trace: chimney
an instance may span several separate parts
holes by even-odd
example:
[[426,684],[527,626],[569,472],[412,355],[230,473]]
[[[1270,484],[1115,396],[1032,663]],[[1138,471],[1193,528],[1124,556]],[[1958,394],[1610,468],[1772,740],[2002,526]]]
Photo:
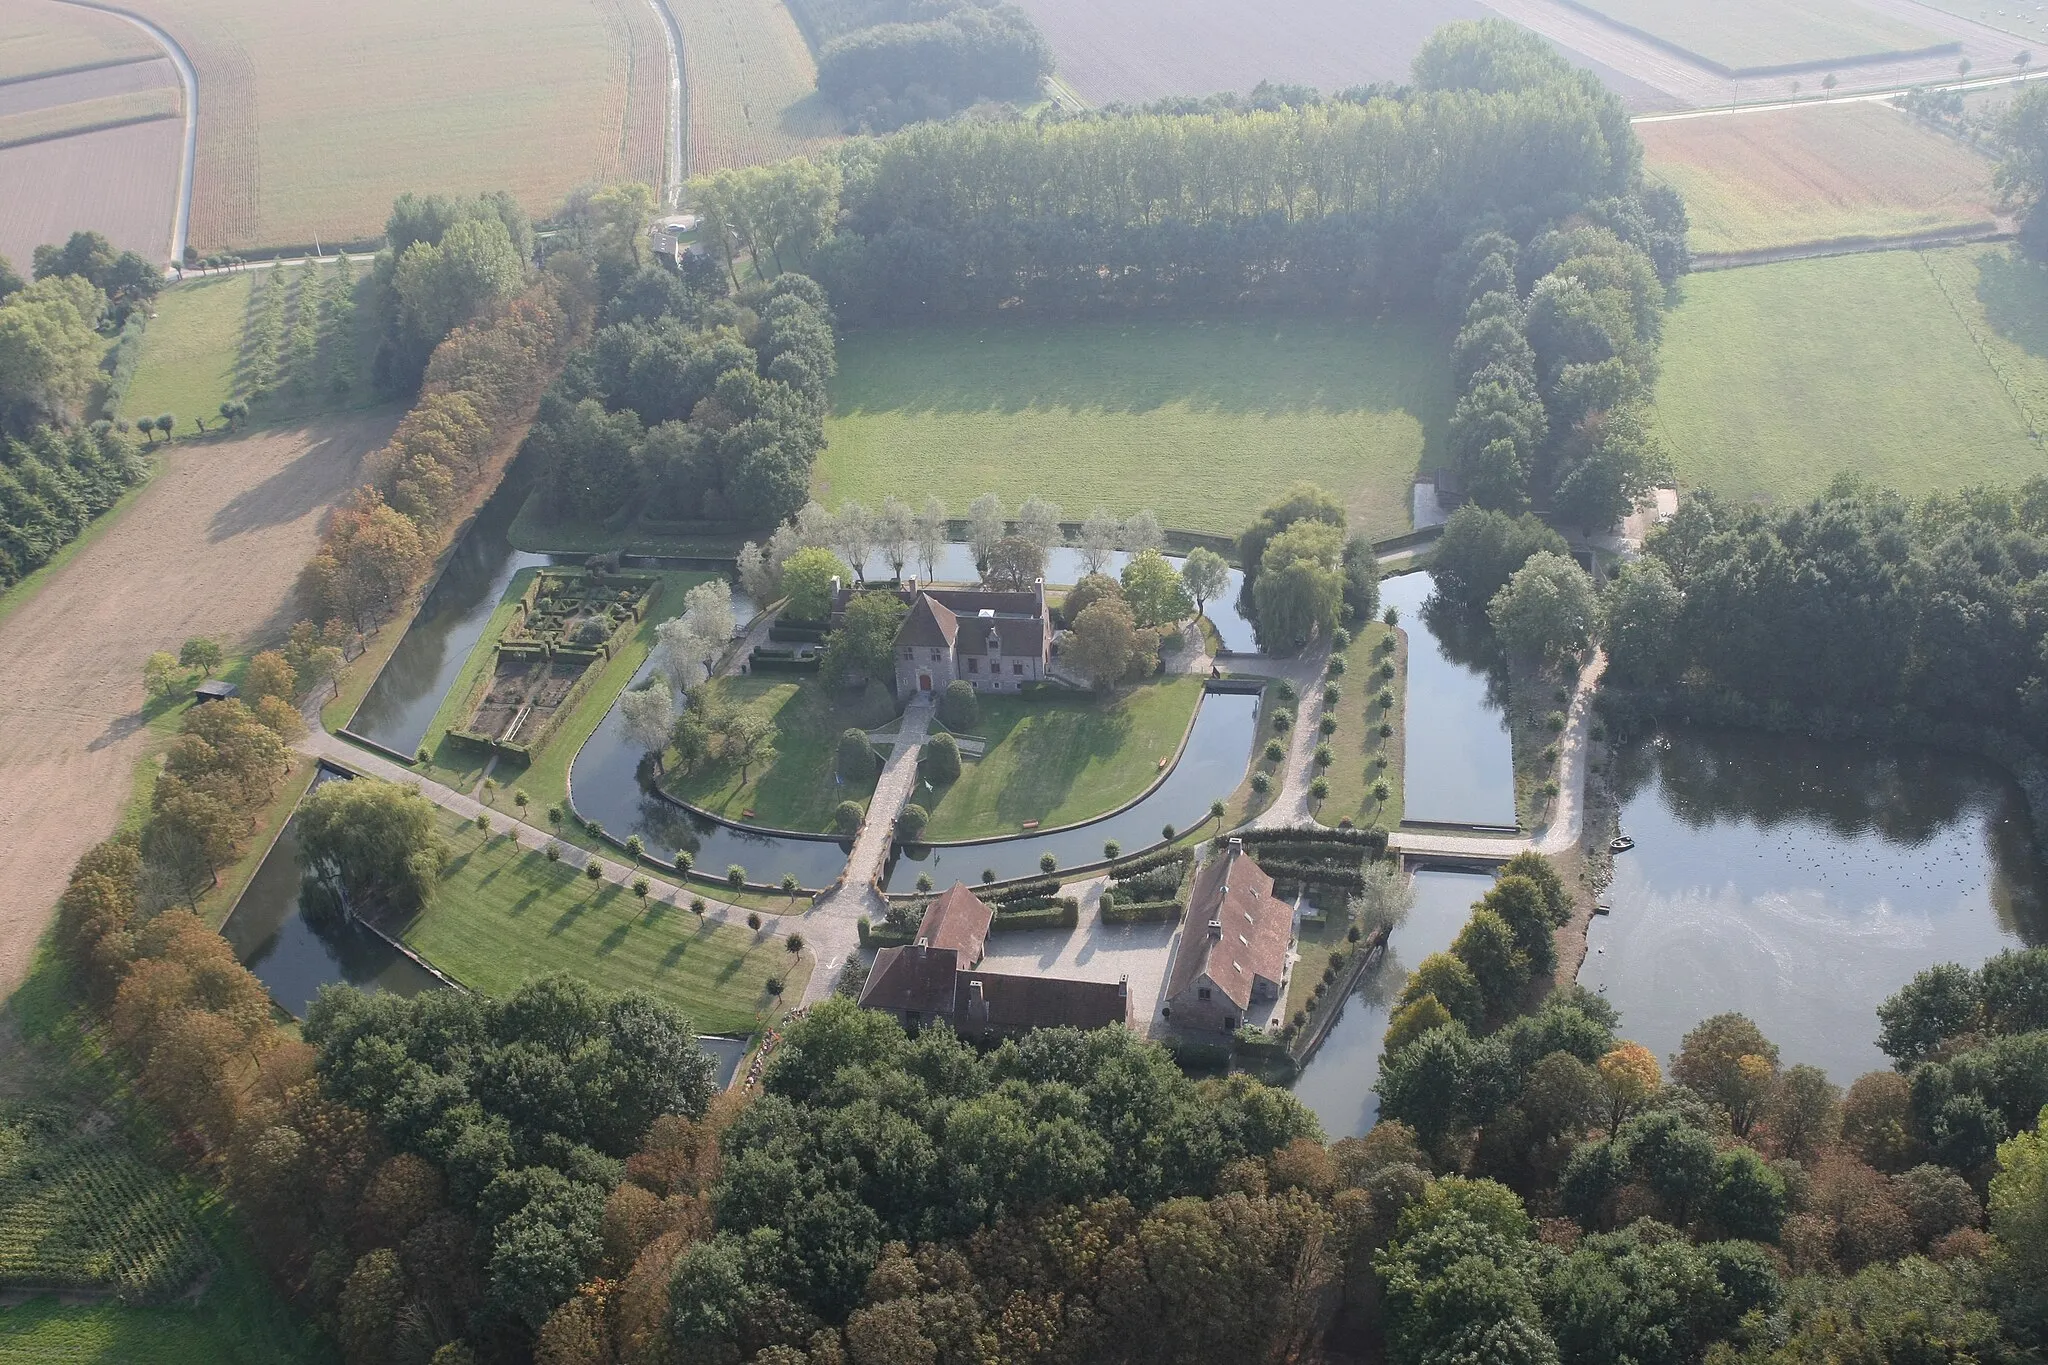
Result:
[[904,581],[905,588],[913,599],[918,595],[919,587],[918,581],[914,575]]
[[1208,938],[1212,941],[1220,941],[1222,934],[1222,925],[1220,919],[1212,919],[1207,926]]
[[831,588],[833,596],[835,600],[842,590],[842,582],[839,576],[833,575],[830,580]]
[[978,979],[970,979],[968,987],[967,1013],[970,1020],[983,1021],[987,1018],[987,1008],[982,980]]
[[1129,996],[1129,991],[1128,976],[1124,975],[1119,977],[1118,988],[1119,998],[1127,1000]]
[[1242,852],[1243,846],[1243,842],[1242,838],[1233,836],[1228,840],[1228,847],[1230,854],[1234,857]]
[[916,940],[916,945],[919,957],[922,958],[928,955],[929,942],[927,938],[921,937]]

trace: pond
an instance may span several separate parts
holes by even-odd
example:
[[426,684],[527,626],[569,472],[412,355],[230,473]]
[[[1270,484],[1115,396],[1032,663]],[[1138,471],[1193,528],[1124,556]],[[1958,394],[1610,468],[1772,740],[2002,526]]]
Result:
[[1619,749],[1612,768],[1622,830],[1637,841],[1634,850],[1616,856],[1609,915],[1594,918],[1579,982],[1604,994],[1621,1012],[1623,1032],[1668,1061],[1687,1030],[1712,1013],[1747,1013],[1780,1048],[1783,1062],[1821,1065],[1839,1085],[1889,1062],[1876,1048],[1876,1006],[1925,967],[1947,960],[1973,966],[2000,950],[2048,941],[2043,875],[2027,844],[2024,799],[2006,774],[1983,761],[1925,748],[1824,742],[1746,732],[1671,727]]
[[407,756],[418,750],[448,688],[454,683],[514,575],[521,569],[555,562],[551,556],[513,551],[505,537],[525,495],[525,486],[508,481],[486,504],[453,552],[418,613],[348,725],[350,732]]
[[1364,1135],[1377,1120],[1378,1098],[1374,1092],[1382,1041],[1397,996],[1410,972],[1427,956],[1447,949],[1469,917],[1471,904],[1487,892],[1493,878],[1477,873],[1423,869],[1414,873],[1415,907],[1391,937],[1381,960],[1363,974],[1328,1036],[1292,1084],[1293,1094],[1317,1115],[1329,1140]]
[[1426,619],[1422,607],[1434,589],[1428,573],[1413,573],[1387,579],[1381,585],[1381,605],[1398,608],[1408,639],[1404,735],[1404,822],[1513,827],[1517,824],[1511,740],[1498,683],[1474,657],[1475,652],[1456,639],[1454,622]]
[[440,985],[433,975],[375,935],[353,924],[316,927],[301,914],[299,895],[301,876],[294,820],[287,824],[220,930],[240,961],[263,983],[273,1000],[300,1018],[323,986],[345,982],[365,990],[387,990],[407,998]]

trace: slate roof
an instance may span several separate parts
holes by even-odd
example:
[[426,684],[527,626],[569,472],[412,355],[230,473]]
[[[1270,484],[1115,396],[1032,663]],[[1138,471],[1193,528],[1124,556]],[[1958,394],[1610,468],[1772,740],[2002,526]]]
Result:
[[[985,1027],[1005,1031],[1070,1026],[1086,1030],[1129,1021],[1128,990],[1123,984],[977,971],[957,972],[954,1017],[956,1030],[967,1037]],[[973,984],[981,983],[987,1017],[976,1019],[969,1010]]]
[[959,957],[952,949],[923,949],[915,945],[882,948],[877,954],[858,1002],[863,1007],[899,1012],[918,1012],[928,1019],[944,1016],[952,1012]]
[[[1234,840],[1226,853],[1210,860],[1196,876],[1190,895],[1180,949],[1176,954],[1167,990],[1168,1000],[1177,999],[1204,973],[1241,1010],[1249,1008],[1255,979],[1261,977],[1277,984],[1283,980],[1292,932],[1292,909],[1272,895],[1273,880]],[[1209,925],[1220,922],[1220,933],[1212,938]]]
[[984,954],[985,942],[992,923],[993,910],[963,883],[957,881],[954,885],[930,902],[917,930],[917,938],[926,942],[931,948],[956,951],[960,963],[970,965],[979,962]]

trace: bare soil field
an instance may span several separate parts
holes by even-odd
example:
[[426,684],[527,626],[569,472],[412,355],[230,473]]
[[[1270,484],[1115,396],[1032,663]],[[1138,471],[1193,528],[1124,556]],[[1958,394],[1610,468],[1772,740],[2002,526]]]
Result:
[[796,22],[781,0],[665,0],[682,34],[686,116],[686,164],[691,175],[799,156],[839,135],[839,118],[815,90],[816,67]]
[[1581,4],[1612,20],[1650,34],[1708,62],[1733,70],[1835,60],[1846,61],[1884,54],[1916,51],[1941,44],[1945,38],[1929,29],[1848,0],[1721,0],[1710,7],[1693,0],[1578,0]]
[[33,77],[0,84],[0,115],[9,115],[146,90],[178,87],[175,72],[169,60],[161,57],[155,60],[131,61],[55,75]]
[[0,81],[159,55],[155,43],[132,25],[112,15],[61,4],[53,0],[0,0]]
[[34,186],[35,193],[0,193],[0,253],[25,271],[34,245],[65,240],[73,230],[89,229],[103,233],[119,249],[133,249],[156,260],[168,256],[177,197],[182,121],[165,119],[0,150],[0,187]]
[[1688,119],[1638,124],[1648,172],[1682,192],[1692,221],[1691,246],[1700,254],[1750,251],[1858,236],[1899,237],[1988,223],[1994,217],[1991,161],[1965,143],[1919,124],[1883,104],[1861,103],[1782,110],[1738,117]]
[[407,0],[361,0],[342,13],[306,0],[133,0],[134,8],[173,35],[195,64],[201,92],[191,242],[201,255],[231,247],[351,240],[379,232],[396,193],[407,190],[465,193],[508,187],[536,215],[553,210],[569,189],[605,179],[660,180],[667,88],[665,43],[645,0],[446,0],[430,6]]
[[[1090,103],[1141,102],[1174,95],[1203,95],[1223,91],[1247,92],[1263,80],[1307,84],[1331,92],[1353,85],[1406,79],[1413,56],[1430,33],[1447,22],[1488,17],[1494,12],[1476,0],[1290,0],[1282,6],[1254,6],[1223,0],[1019,0],[1054,46],[1060,77]],[[1648,86],[1565,48],[1565,56],[1599,73],[1633,108],[1670,108],[1672,101]]]
[[70,868],[82,851],[115,828],[138,760],[148,751],[140,668],[148,654],[204,633],[235,644],[276,634],[290,624],[292,584],[314,547],[325,513],[357,484],[361,460],[385,441],[400,415],[395,408],[287,429],[271,429],[227,440],[175,443],[164,468],[124,515],[0,624],[0,874],[0,996],[20,982]]

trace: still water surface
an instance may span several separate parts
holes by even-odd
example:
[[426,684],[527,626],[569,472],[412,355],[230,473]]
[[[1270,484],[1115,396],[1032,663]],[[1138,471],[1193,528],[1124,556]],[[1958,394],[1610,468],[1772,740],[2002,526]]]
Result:
[[1452,623],[1426,619],[1422,609],[1434,586],[1428,573],[1413,573],[1388,579],[1381,585],[1381,604],[1398,608],[1408,640],[1404,741],[1404,817],[1412,821],[1513,827],[1516,823],[1511,742],[1497,681],[1456,640]]

